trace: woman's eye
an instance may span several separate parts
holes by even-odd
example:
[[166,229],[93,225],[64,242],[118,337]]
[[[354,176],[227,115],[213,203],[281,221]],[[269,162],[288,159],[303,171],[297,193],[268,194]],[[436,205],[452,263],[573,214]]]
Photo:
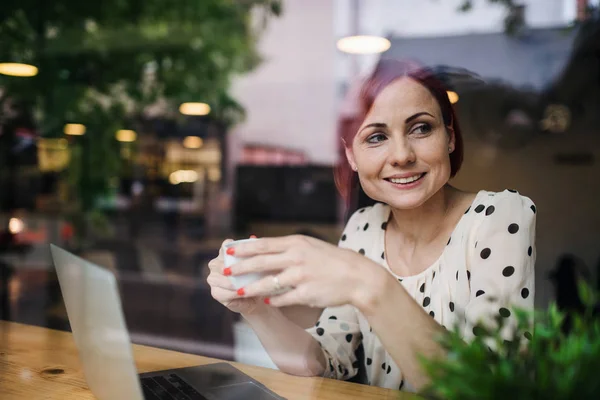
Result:
[[431,127],[429,124],[423,123],[418,125],[413,129],[412,133],[421,134],[428,134],[430,131],[431,133]]
[[385,135],[381,133],[377,133],[368,137],[367,140],[368,143],[378,143],[386,139]]

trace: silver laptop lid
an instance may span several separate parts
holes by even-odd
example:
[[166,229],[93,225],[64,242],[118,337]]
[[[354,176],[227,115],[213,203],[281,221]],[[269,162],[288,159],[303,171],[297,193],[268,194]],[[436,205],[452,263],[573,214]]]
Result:
[[60,248],[51,244],[51,250],[74,339],[79,352],[80,360],[83,365],[86,380],[91,391],[99,400],[128,399],[143,399],[131,347],[130,340],[123,315],[117,283],[114,274],[106,269],[99,267]]

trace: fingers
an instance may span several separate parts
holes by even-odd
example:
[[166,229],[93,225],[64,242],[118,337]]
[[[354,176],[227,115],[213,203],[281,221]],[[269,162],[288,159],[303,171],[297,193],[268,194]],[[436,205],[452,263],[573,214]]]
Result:
[[294,247],[299,247],[308,241],[305,237],[296,235],[291,236],[270,238],[263,238],[256,240],[237,244],[235,247],[230,248],[231,255],[235,255],[237,257],[250,257],[258,255],[282,253]]
[[223,253],[224,246],[231,242],[233,242],[233,239],[229,239],[229,238],[225,240],[224,240],[219,249],[219,257],[222,257]]
[[301,268],[289,268],[277,274],[267,276],[243,288],[243,296],[246,297],[268,296],[273,294],[282,289],[288,289],[300,285],[305,278]]
[[279,254],[257,255],[240,261],[230,267],[231,273],[234,276],[252,273],[260,273],[277,271],[285,269],[289,267],[299,265],[301,262],[300,257],[296,257],[294,254],[288,253],[277,253]]
[[235,291],[231,291],[220,287],[212,287],[211,290],[211,294],[214,299],[220,303],[224,305],[226,305],[233,300],[237,299],[239,297]]
[[304,290],[302,286],[300,286],[282,294],[270,297],[267,297],[265,303],[269,304],[275,307],[284,307],[294,305],[305,305],[311,307],[318,307],[319,305],[308,302],[304,294]]
[[235,288],[227,277],[218,272],[211,272],[207,279],[207,282],[211,288],[217,287],[220,288],[229,290],[235,292]]
[[232,239],[227,239],[225,240],[224,240],[219,250],[218,256],[210,261],[209,260],[208,266],[211,271],[215,271],[222,272],[222,271],[224,267],[224,255],[223,250],[225,245],[233,241]]

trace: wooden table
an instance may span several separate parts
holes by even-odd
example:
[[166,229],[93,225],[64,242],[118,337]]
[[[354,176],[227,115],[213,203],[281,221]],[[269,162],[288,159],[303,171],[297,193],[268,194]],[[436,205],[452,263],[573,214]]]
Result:
[[[4,321],[0,321],[0,398],[4,400],[15,399],[93,399],[94,397],[87,387],[73,338],[71,333]],[[417,397],[403,392],[322,378],[307,378],[288,375],[276,370],[236,363],[231,364],[261,382],[280,395],[289,399],[412,399]],[[133,345],[134,358],[140,373],[172,368],[186,367],[221,361],[215,359],[140,345]]]

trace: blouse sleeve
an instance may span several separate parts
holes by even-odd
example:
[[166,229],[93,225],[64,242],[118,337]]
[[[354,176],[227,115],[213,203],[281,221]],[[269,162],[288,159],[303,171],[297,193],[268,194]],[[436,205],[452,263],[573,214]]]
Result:
[[[536,207],[530,199],[512,191],[504,191],[493,196],[489,204],[479,211],[478,224],[474,226],[471,237],[468,243],[467,269],[470,273],[470,298],[465,310],[466,323],[463,334],[465,340],[473,339],[477,334],[477,324],[494,329],[497,318],[502,318],[504,323],[501,335],[505,340],[510,340],[517,325],[517,321],[512,308],[519,308],[529,311],[533,310],[535,289],[534,270],[536,256],[535,241],[536,217]],[[518,333],[530,339],[531,326],[528,331]]]
[[[358,373],[359,365],[356,355],[356,351],[362,341],[362,335],[357,314],[355,308],[349,304],[337,307],[330,307],[325,309],[314,327],[306,330],[319,342],[327,363],[325,370],[324,377],[342,380],[350,379]],[[357,242],[360,242],[360,233],[358,228],[364,224],[368,213],[366,209],[362,209],[354,213],[349,220],[337,246],[355,250]]]

